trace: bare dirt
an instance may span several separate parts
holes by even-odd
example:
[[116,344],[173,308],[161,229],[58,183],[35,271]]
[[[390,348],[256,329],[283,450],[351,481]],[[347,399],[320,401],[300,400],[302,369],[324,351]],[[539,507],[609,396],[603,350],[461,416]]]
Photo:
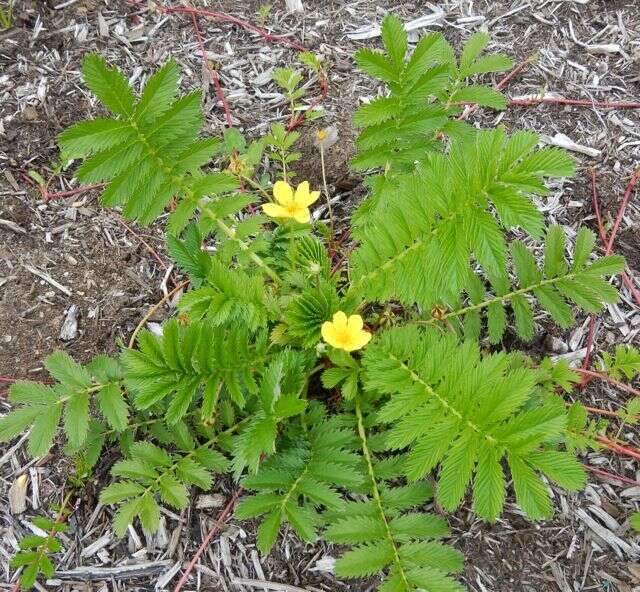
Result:
[[[95,191],[45,203],[27,178],[32,169],[50,180],[50,191],[68,191],[74,170],[53,174],[58,155],[54,138],[71,123],[99,113],[80,81],[80,63],[86,53],[97,50],[132,77],[136,85],[171,56],[183,67],[183,89],[205,89],[206,134],[220,133],[225,120],[201,66],[201,58],[188,17],[161,15],[142,4],[92,0],[17,0],[12,28],[0,34],[0,219],[10,222],[0,225],[0,376],[40,378],[42,358],[61,347],[83,362],[100,352],[116,352],[118,340],[126,340],[141,317],[179,279],[164,252],[161,226],[126,229],[117,213],[100,208]],[[634,0],[569,0],[398,2],[304,0],[304,14],[286,14],[283,0],[276,0],[263,25],[272,31],[293,36],[329,62],[329,93],[323,125],[336,125],[340,140],[328,153],[328,182],[341,197],[337,212],[344,218],[363,193],[359,177],[347,169],[356,133],[349,119],[363,99],[374,97],[380,89],[354,69],[353,54],[360,46],[379,47],[379,37],[355,42],[345,35],[359,27],[379,23],[387,10],[397,13],[405,22],[441,9],[444,18],[419,32],[439,29],[457,46],[475,29],[488,27],[496,47],[520,61],[536,53],[539,59],[506,88],[511,97],[549,92],[574,98],[637,100],[640,96],[640,5]],[[640,488],[594,478],[585,492],[569,495],[554,489],[558,514],[553,520],[535,526],[525,521],[512,506],[494,527],[475,521],[467,509],[450,518],[456,546],[468,557],[462,580],[474,592],[640,590],[638,556],[612,542],[607,531],[626,541],[635,541],[626,521],[640,500]],[[640,162],[640,112],[543,106],[477,114],[472,118],[486,126],[501,123],[509,129],[530,128],[549,137],[562,132],[577,143],[602,151],[596,158],[578,154],[581,169],[575,179],[553,189],[547,202],[539,204],[550,220],[575,230],[580,224],[594,225],[587,169],[597,166],[600,200],[607,221],[611,221],[629,177]],[[191,509],[179,518],[169,512],[163,517],[166,540],[139,532],[120,543],[110,535],[106,509],[95,506],[98,483],[91,483],[73,517],[61,569],[117,566],[126,561],[166,562],[152,576],[81,584],[53,582],[47,590],[152,590],[159,577],[191,557],[231,489],[230,483],[216,484],[214,503],[207,509]],[[253,525],[233,521],[204,555],[189,590],[261,590],[232,583],[235,578],[263,579],[309,590],[373,590],[375,582],[339,583],[326,568],[338,550],[326,545],[303,545],[288,531],[268,559],[257,555]],[[272,83],[254,83],[267,69],[295,62],[293,50],[263,43],[258,37],[225,23],[201,21],[209,58],[218,64],[236,125],[250,136],[262,134],[269,122],[285,117],[284,105]],[[28,518],[39,513],[37,497],[46,512],[59,497],[69,469],[58,454],[31,465],[30,507],[22,517],[10,516],[5,503],[1,513],[3,576],[9,582],[7,558],[16,551],[16,537],[28,530]],[[618,309],[604,313],[597,325],[596,350],[611,349],[617,343],[639,341],[640,314],[625,289]],[[629,206],[616,244],[636,281],[640,274],[640,204],[636,195]],[[312,140],[316,124],[303,126],[297,172],[317,186],[321,181],[318,154]],[[0,449],[0,497],[5,501],[8,487],[29,462],[21,446],[7,458]],[[609,387],[594,384],[578,395],[590,405],[617,410],[625,398]],[[635,479],[639,468],[635,462],[594,452],[584,462]],[[197,4],[255,21],[263,2],[226,0]],[[578,360],[587,336],[585,318],[570,334],[548,329]],[[72,305],[78,307],[77,334],[65,342],[59,333]],[[543,318],[531,353],[551,353]],[[638,447],[640,432],[626,427],[620,436]],[[80,552],[104,536],[104,548],[83,556]],[[598,534],[580,512],[605,529]],[[106,481],[107,458],[97,480]],[[65,288],[53,286],[43,274]]]

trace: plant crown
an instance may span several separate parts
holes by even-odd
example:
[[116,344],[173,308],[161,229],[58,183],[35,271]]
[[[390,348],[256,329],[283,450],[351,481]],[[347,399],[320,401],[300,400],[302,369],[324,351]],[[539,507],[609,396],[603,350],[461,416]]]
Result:
[[[58,138],[64,161],[82,161],[75,175],[83,183],[106,183],[101,202],[145,226],[162,217],[167,207],[167,250],[191,283],[178,304],[179,316],[163,323],[161,336],[143,329],[118,357],[98,356],[84,367],[62,351],[50,355],[44,364],[55,384],[20,381],[11,386],[10,400],[17,408],[0,420],[0,438],[5,442],[29,427],[28,450],[34,457],[48,453],[61,431],[81,473],[89,474],[107,448],[121,451],[99,500],[113,509],[113,528],[120,538],[137,519],[148,532],[158,528],[162,504],[180,510],[189,504],[191,486],[210,491],[217,475],[229,474],[247,490],[235,511],[237,519],[259,518],[257,546],[266,555],[286,524],[304,541],[327,540],[342,546],[334,573],[347,579],[382,574],[381,592],[462,590],[454,575],[462,569],[462,555],[443,541],[449,531],[445,519],[425,509],[430,499],[451,513],[470,495],[474,513],[488,522],[497,521],[512,490],[518,507],[532,520],[549,518],[553,510],[547,480],[573,491],[585,486],[585,473],[575,454],[590,444],[584,407],[566,406],[560,393],[579,379],[564,363],[532,359],[499,346],[505,337],[532,340],[538,315],[546,314],[563,329],[573,324],[575,309],[592,314],[619,297],[609,278],[623,269],[622,257],[594,257],[595,234],[582,227],[570,242],[561,226],[547,227],[536,203],[549,193],[548,182],[573,175],[575,163],[562,149],[538,147],[539,137],[530,131],[477,130],[459,117],[468,104],[503,110],[507,103],[501,93],[476,81],[479,75],[508,70],[513,64],[506,56],[486,53],[489,37],[479,32],[468,39],[459,57],[440,33],[427,34],[410,52],[402,23],[390,15],[381,29],[385,51],[360,50],[355,57],[360,69],[383,82],[388,92],[356,110],[355,123],[360,129],[353,168],[366,172],[367,197],[353,214],[351,232],[355,245],[346,266],[332,266],[337,242],[323,223],[268,218],[257,204],[271,200],[271,184],[291,180],[298,133],[275,123],[266,137],[249,142],[234,128],[219,138],[202,138],[201,93],[179,94],[179,68],[170,61],[148,80],[138,99],[123,74],[95,54],[85,57],[84,82],[110,114],[73,125]],[[338,311],[365,319],[327,329],[372,332],[372,340],[353,354],[324,342],[322,328]],[[277,70],[277,79],[293,105],[301,101],[298,73]],[[623,354],[607,360],[621,376],[638,360]],[[545,255],[539,263],[531,250],[541,240]]]

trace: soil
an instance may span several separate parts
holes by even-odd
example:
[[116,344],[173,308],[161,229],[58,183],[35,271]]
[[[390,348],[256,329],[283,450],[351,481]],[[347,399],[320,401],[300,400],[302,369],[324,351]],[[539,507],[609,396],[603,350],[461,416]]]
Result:
[[[149,228],[125,227],[118,213],[99,207],[97,190],[46,203],[28,176],[31,170],[50,180],[49,192],[69,190],[74,168],[58,173],[56,136],[73,122],[100,114],[79,78],[82,56],[96,50],[134,79],[136,85],[171,56],[183,67],[183,89],[205,88],[206,135],[220,133],[225,119],[205,76],[189,17],[157,14],[144,3],[89,0],[17,0],[13,27],[0,34],[0,219],[10,223],[0,224],[0,376],[19,378],[43,377],[42,358],[61,347],[83,363],[100,352],[114,353],[153,303],[179,279],[164,250],[161,222]],[[350,117],[363,99],[375,97],[380,88],[354,69],[353,54],[360,47],[379,47],[379,37],[355,42],[345,35],[360,26],[378,23],[389,10],[408,21],[442,8],[446,19],[437,26],[457,48],[473,29],[488,27],[496,47],[520,62],[537,52],[539,60],[507,86],[510,97],[547,91],[574,98],[639,100],[640,94],[640,5],[634,0],[544,0],[522,3],[500,0],[420,2],[303,0],[304,14],[288,14],[277,0],[263,24],[275,33],[292,35],[329,63],[329,91],[323,123],[303,125],[297,173],[317,187],[323,182],[312,134],[321,124],[337,127],[340,141],[327,151],[327,182],[341,198],[335,209],[343,220],[365,193],[358,176],[347,168],[357,134]],[[579,508],[623,539],[632,540],[626,520],[640,500],[640,489],[594,478],[585,492],[571,495],[553,489],[558,513],[553,520],[536,525],[526,522],[512,505],[496,526],[476,522],[467,508],[450,517],[455,545],[466,555],[466,567],[461,579],[473,592],[640,590],[639,557],[613,547],[576,516]],[[575,179],[553,188],[547,203],[540,203],[549,220],[574,230],[583,223],[595,228],[587,170],[597,166],[600,203],[607,221],[611,222],[629,177],[640,162],[640,112],[545,106],[534,108],[512,108],[503,113],[479,112],[471,119],[483,125],[503,124],[509,129],[529,128],[547,136],[564,133],[577,143],[602,150],[596,159],[578,154],[580,170]],[[201,559],[198,590],[251,590],[231,583],[235,577],[264,579],[310,590],[374,590],[375,582],[339,583],[324,566],[339,550],[328,545],[303,545],[288,531],[269,558],[257,558],[254,524],[232,522]],[[262,43],[257,37],[223,22],[201,21],[210,58],[220,64],[222,78],[236,126],[251,137],[264,132],[267,123],[286,116],[272,84],[254,85],[255,77],[269,68],[296,63],[293,50]],[[157,538],[140,534],[142,540],[110,541],[103,553],[81,558],[79,551],[109,532],[105,508],[96,508],[96,493],[106,478],[107,458],[103,469],[88,489],[71,522],[77,544],[64,558],[64,567],[118,565],[133,553],[137,560],[183,562],[192,555],[219,509],[190,510],[178,520],[166,513],[166,529],[177,543],[162,547]],[[596,327],[597,352],[623,342],[639,343],[640,314],[624,290],[619,321],[604,313]],[[640,278],[640,204],[636,195],[629,206],[616,243],[617,252],[626,256],[630,275]],[[69,468],[58,453],[31,466],[46,510],[63,488]],[[541,319],[535,341],[527,346],[535,356],[549,353],[547,335],[583,349],[587,326],[582,316],[576,329],[563,333]],[[53,583],[48,590],[153,590],[155,577],[78,585]],[[197,4],[255,21],[264,1],[211,0]],[[3,569],[8,581],[7,557],[15,552],[15,536],[28,528],[4,509],[1,516]],[[593,384],[579,394],[586,404],[616,410],[625,399],[611,388]],[[583,462],[635,479],[638,464],[602,453],[591,453]],[[8,488],[28,461],[21,448],[1,467],[0,498],[5,499]],[[60,340],[60,331],[72,306],[78,307],[77,332],[72,339]],[[624,429],[621,437],[638,446],[640,434],[634,426]],[[620,50],[604,53],[589,46],[618,43]],[[227,498],[233,486],[217,483],[215,493]],[[93,528],[85,529],[92,515],[101,517]],[[165,306],[152,321],[173,313]],[[39,514],[32,502],[26,517]],[[41,278],[44,273],[64,289]]]

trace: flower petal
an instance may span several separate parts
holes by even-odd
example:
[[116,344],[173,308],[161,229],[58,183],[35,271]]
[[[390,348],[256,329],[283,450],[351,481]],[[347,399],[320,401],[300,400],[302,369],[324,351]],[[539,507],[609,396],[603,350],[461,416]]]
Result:
[[294,199],[299,202],[305,199],[309,194],[310,190],[310,186],[308,181],[304,181],[297,185]]
[[294,198],[297,203],[304,206],[308,206],[317,201],[320,195],[319,191],[310,192],[309,181],[304,181],[298,185]]
[[361,316],[356,314],[357,315],[351,315],[348,319],[347,323],[349,331],[358,332],[362,330],[363,326],[363,320]]
[[337,330],[339,329],[346,330],[348,321],[346,314],[342,311],[337,311],[333,316],[333,324]]
[[372,338],[372,334],[366,331],[361,331],[355,336],[350,345],[349,351],[352,351],[363,348]]
[[277,202],[283,205],[285,205],[293,200],[294,194],[292,187],[285,181],[279,180],[274,184],[273,189],[273,195]]
[[263,211],[269,216],[277,218],[286,218],[290,217],[289,212],[283,206],[273,203],[266,203],[262,205]]
[[337,333],[336,329],[334,325],[331,321],[327,321],[323,323],[321,329],[321,333],[323,338],[325,342],[334,347],[337,347]]
[[292,217],[298,222],[304,224],[310,222],[310,210],[306,207],[301,207],[297,209]]
[[304,202],[304,206],[308,206],[312,204],[318,200],[320,196],[320,191],[313,191],[309,193]]

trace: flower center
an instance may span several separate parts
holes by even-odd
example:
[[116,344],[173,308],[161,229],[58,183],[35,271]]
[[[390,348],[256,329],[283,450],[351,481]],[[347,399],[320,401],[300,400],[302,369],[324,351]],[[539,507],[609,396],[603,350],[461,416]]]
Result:
[[347,330],[349,329],[345,329],[340,331],[340,330],[336,332],[336,340],[343,346],[349,346],[352,342],[352,338],[351,333]]
[[300,207],[295,201],[291,201],[285,206],[286,210],[290,215],[294,215],[295,213],[299,211]]

